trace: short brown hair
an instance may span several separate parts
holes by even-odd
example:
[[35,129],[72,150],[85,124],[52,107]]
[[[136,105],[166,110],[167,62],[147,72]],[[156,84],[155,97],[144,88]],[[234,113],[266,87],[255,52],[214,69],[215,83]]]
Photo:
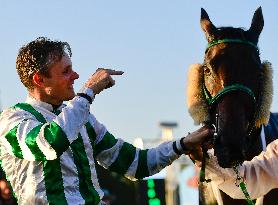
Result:
[[72,55],[70,45],[66,42],[57,41],[53,41],[45,37],[40,37],[21,47],[18,54],[16,61],[16,69],[21,81],[27,89],[34,89],[33,80],[33,75],[37,72],[44,75],[48,76],[48,68],[58,61],[67,53],[71,58]]

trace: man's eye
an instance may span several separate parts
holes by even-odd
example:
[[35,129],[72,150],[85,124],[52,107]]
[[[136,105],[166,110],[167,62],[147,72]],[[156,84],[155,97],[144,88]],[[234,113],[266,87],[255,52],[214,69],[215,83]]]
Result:
[[69,69],[67,69],[62,72],[63,74],[67,74],[69,71]]

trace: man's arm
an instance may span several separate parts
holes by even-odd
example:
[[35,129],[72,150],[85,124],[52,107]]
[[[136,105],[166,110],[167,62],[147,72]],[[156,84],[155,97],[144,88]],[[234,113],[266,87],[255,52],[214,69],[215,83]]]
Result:
[[80,95],[69,101],[68,105],[64,108],[60,114],[50,122],[46,121],[40,112],[29,105],[15,108],[8,109],[2,113],[0,118],[1,128],[0,127],[1,144],[9,154],[32,161],[35,160],[51,160],[55,159],[63,153],[76,138],[82,127],[88,120],[90,99],[93,100],[94,94],[99,93],[103,90],[114,85],[114,81],[111,77],[111,75],[117,75],[123,73],[120,71],[108,70],[104,69],[100,69],[86,82],[85,87],[81,91],[85,96]]
[[[192,150],[198,147],[200,142],[205,139],[213,132],[207,128],[202,128],[190,134],[185,138],[180,139],[176,141],[171,141],[160,144],[158,147],[144,150],[139,149],[128,143],[123,141],[122,139],[116,139],[112,134],[107,131],[105,127],[94,118],[94,116],[90,115],[89,120],[90,125],[95,129],[90,133],[95,133],[95,138],[91,140],[94,141],[94,154],[99,163],[104,167],[127,177],[131,179],[141,179],[159,172],[161,170],[172,163],[175,159],[179,158],[182,153],[189,153],[192,148]],[[190,137],[194,136],[198,138],[198,140],[193,141]],[[189,141],[187,138],[191,139]]]

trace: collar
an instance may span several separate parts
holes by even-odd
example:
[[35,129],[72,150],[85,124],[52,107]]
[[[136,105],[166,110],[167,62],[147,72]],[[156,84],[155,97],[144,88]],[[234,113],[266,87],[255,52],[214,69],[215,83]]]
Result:
[[62,108],[66,105],[62,104],[57,108],[55,109],[54,110],[53,105],[50,104],[39,100],[37,99],[36,99],[30,95],[28,95],[26,100],[25,102],[32,105],[33,106],[35,106],[43,108],[51,112],[54,112],[58,110],[61,111],[62,109]]

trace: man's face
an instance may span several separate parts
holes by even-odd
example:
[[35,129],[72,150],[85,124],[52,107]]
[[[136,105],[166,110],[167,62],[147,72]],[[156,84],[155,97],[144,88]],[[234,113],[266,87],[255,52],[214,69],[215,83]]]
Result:
[[80,77],[79,76],[76,72],[72,70],[72,65],[71,60],[68,55],[65,54],[61,59],[61,60],[56,63],[51,67],[49,69],[49,76],[51,77],[44,77],[44,85],[46,93],[50,103],[57,105],[61,104],[64,101],[71,100],[75,95],[74,89],[73,88],[74,80],[78,79]]

